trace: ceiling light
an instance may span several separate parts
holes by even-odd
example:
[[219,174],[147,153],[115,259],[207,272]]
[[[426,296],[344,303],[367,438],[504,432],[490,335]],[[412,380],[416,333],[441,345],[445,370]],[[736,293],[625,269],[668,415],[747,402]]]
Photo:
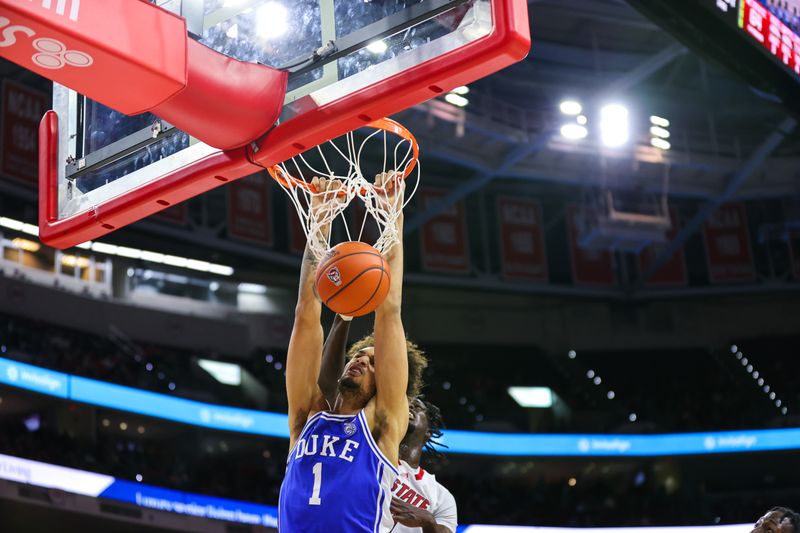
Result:
[[116,254],[118,246],[114,245],[110,245],[105,243],[97,242],[93,242],[91,246],[91,250],[95,252],[107,254],[112,254],[110,255]]
[[233,268],[229,266],[214,264],[213,263],[209,265],[209,272],[215,274],[226,276],[232,276],[234,272]]
[[581,125],[577,124],[566,124],[561,127],[560,132],[563,137],[569,139],[574,140],[578,140],[586,138],[588,136],[588,132],[587,128]]
[[566,115],[573,116],[579,115],[582,111],[582,106],[579,102],[572,100],[565,100],[560,103],[559,108],[561,112]]
[[580,125],[586,125],[588,122],[588,118],[584,115],[580,115],[576,117],[576,122]]
[[24,224],[20,221],[4,217],[0,217],[0,226],[13,230],[18,231],[22,230]]
[[[658,116],[652,115],[654,116],[650,116],[650,120],[651,124],[664,128],[670,127],[670,122],[668,119]],[[735,349],[731,351],[736,351]]]
[[184,268],[188,265],[188,259],[182,257],[170,255],[165,255],[162,263],[172,266]]
[[250,283],[239,283],[238,288],[239,292],[253,294],[267,294],[267,287],[263,285]]
[[122,246],[118,246],[116,251],[116,255],[123,257],[135,259],[141,258],[142,250]]
[[141,259],[145,261],[157,263],[163,263],[165,255],[160,253],[147,251],[142,251]]
[[447,102],[455,106],[460,107],[464,107],[470,103],[468,99],[460,95],[453,93],[447,93],[444,98]]
[[609,147],[620,147],[628,142],[630,133],[629,132],[628,117],[629,113],[627,108],[618,104],[611,104],[604,106],[601,110],[601,121],[600,125],[602,142]]
[[208,272],[211,264],[209,262],[200,260],[188,259],[186,264],[186,268],[204,272]]
[[650,128],[650,132],[653,136],[661,138],[666,139],[670,137],[670,133],[668,130],[658,126],[653,126]]
[[662,150],[666,151],[671,149],[671,143],[661,138],[655,137],[651,139],[651,145]]
[[385,41],[381,40],[377,40],[370,43],[366,47],[368,51],[374,54],[381,54],[385,52],[389,48]]
[[237,386],[241,384],[241,367],[236,364],[204,359],[198,361],[198,365],[211,375],[215,379],[219,382],[228,385]]
[[34,225],[30,224],[24,223],[21,229],[21,231],[30,235],[37,236],[38,238],[39,232],[38,227]]
[[264,39],[272,39],[280,36],[284,34],[289,26],[288,21],[288,14],[286,8],[279,3],[272,1],[262,5],[256,9],[256,32],[258,36]]
[[548,408],[553,405],[554,395],[551,389],[547,387],[509,387],[508,390],[509,395],[522,407],[531,408]]
[[459,95],[463,96],[469,93],[470,91],[469,87],[467,86],[460,86],[451,90],[450,92]]

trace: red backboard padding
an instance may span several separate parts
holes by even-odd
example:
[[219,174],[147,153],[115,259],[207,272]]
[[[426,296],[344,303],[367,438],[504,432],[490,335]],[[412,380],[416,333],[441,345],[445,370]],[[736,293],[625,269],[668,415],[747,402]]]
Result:
[[[185,86],[187,74],[187,34],[184,20],[164,10],[143,2],[127,0],[82,0],[78,2],[52,2],[48,8],[42,1],[18,0],[0,0],[1,16],[7,20],[2,29],[3,40],[0,44],[0,55],[42,76],[57,82],[123,113],[136,114],[149,110],[171,97]],[[58,4],[64,5],[59,13]]]
[[188,45],[189,68],[187,84],[184,90],[160,105],[152,109],[152,113],[177,126],[183,131],[216,148],[227,149],[237,148],[261,136],[274,125],[280,113],[286,90],[288,74],[263,65],[242,62],[219,53],[190,39]]

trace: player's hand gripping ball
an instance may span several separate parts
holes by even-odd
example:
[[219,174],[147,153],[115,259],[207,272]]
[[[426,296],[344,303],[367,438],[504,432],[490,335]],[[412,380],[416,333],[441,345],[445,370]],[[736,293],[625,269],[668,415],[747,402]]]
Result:
[[321,261],[316,272],[316,288],[321,301],[333,311],[339,314],[352,317],[365,315],[374,311],[385,299],[390,288],[389,266],[383,257],[374,247],[359,241],[339,243],[329,251]]

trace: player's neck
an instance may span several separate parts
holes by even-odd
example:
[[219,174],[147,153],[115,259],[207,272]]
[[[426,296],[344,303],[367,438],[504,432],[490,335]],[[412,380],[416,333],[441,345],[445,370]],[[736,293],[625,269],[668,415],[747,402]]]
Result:
[[340,393],[337,396],[333,406],[332,411],[335,414],[349,415],[356,414],[364,408],[364,402],[358,395],[347,393]]
[[420,467],[420,463],[422,452],[422,448],[415,446],[411,447],[405,446],[401,442],[400,453],[399,458],[408,464],[411,468],[417,469]]

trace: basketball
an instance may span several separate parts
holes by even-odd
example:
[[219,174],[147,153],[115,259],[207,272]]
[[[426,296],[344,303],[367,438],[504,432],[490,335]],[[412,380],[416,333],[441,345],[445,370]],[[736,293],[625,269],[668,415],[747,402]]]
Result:
[[326,306],[336,313],[347,316],[363,316],[373,311],[384,301],[390,286],[389,268],[383,257],[374,247],[359,241],[342,242],[334,247],[325,255],[316,272],[316,286],[319,297]]

